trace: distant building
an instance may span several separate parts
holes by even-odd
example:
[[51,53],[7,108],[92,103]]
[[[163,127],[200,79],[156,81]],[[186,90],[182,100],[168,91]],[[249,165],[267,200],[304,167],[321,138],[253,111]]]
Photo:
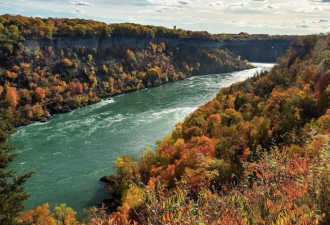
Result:
[[173,29],[176,30],[177,27],[175,25]]

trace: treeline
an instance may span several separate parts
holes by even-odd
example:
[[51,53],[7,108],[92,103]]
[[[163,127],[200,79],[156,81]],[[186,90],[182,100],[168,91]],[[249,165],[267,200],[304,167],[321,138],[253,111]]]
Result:
[[295,35],[279,35],[259,34],[249,34],[245,32],[242,32],[238,34],[225,34],[227,33],[217,34],[213,35],[215,40],[222,41],[240,41],[265,40],[294,40],[299,36]]
[[143,224],[180,224],[184,223],[199,224],[329,224],[330,218],[330,111],[330,35],[313,35],[298,39],[288,52],[269,73],[264,71],[245,81],[221,90],[214,99],[198,109],[181,123],[177,124],[171,135],[166,136],[163,141],[158,141],[156,151],[145,151],[139,159],[129,156],[118,158],[115,166],[119,174],[108,177],[109,189],[113,195],[121,196],[122,204],[118,211],[102,221],[108,224],[138,223]]
[[[25,49],[21,42],[26,37],[30,37],[42,33],[51,37],[55,35],[65,36],[61,29],[69,25],[78,28],[73,30],[78,32],[71,35],[81,36],[79,29],[86,26],[91,28],[93,35],[107,35],[111,32],[115,35],[128,34],[133,25],[121,24],[108,26],[105,24],[89,20],[71,19],[44,19],[5,15],[0,17],[0,99],[12,99],[11,107],[17,111],[19,115],[27,119],[26,123],[46,117],[53,113],[64,112],[99,101],[101,97],[111,96],[148,87],[155,86],[184,79],[195,75],[226,72],[245,69],[253,67],[247,62],[232,56],[223,50],[213,49],[199,49],[191,47],[174,47],[166,40],[160,43],[151,43],[144,49],[131,49],[123,47],[110,47],[106,49],[68,48],[54,50],[50,47],[33,50]],[[146,26],[134,25],[138,30]],[[138,36],[136,32],[129,34]],[[124,30],[120,31],[123,26]]]
[[54,18],[42,18],[26,17],[18,15],[17,16],[7,15],[0,15],[0,27],[12,27],[12,29],[17,29],[19,34],[26,39],[47,39],[65,37],[101,37],[105,38],[116,37],[154,38],[191,38],[207,40],[214,40],[214,38],[209,32],[192,31],[188,31],[180,29],[169,29],[164,27],[147,25],[147,26],[131,23],[109,24],[92,20],[78,19]]
[[250,34],[242,32],[238,34],[211,34],[205,31],[194,31],[179,29],[171,29],[160,26],[144,25],[129,23],[108,24],[92,20],[80,19],[54,18],[42,18],[26,17],[18,15],[15,16],[6,14],[7,15],[0,15],[0,28],[4,27],[17,30],[19,35],[26,39],[48,39],[66,37],[83,37],[87,38],[100,37],[104,38],[117,37],[151,38],[189,38],[203,40],[225,41],[242,40],[293,40],[298,36],[292,35],[279,35],[257,34]]

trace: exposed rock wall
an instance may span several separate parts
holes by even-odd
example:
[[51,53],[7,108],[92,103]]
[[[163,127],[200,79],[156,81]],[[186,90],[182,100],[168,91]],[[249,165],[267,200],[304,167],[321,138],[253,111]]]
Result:
[[236,55],[240,55],[243,59],[247,59],[252,62],[275,62],[278,57],[284,56],[291,45],[293,44],[294,40],[252,40],[250,41],[231,41],[225,43],[226,49]]
[[207,40],[185,39],[165,39],[159,38],[151,39],[129,38],[78,38],[63,38],[47,40],[28,40],[23,43],[25,47],[31,50],[34,50],[38,48],[49,47],[49,46],[56,50],[68,47],[75,48],[80,48],[84,47],[88,49],[98,48],[105,49],[109,47],[117,47],[123,46],[131,48],[144,48],[148,46],[150,42],[155,43],[165,42],[169,43],[173,46],[177,47],[182,46],[188,46],[206,48],[224,48],[224,43],[220,42]]
[[226,49],[235,55],[239,55],[243,58],[253,62],[275,62],[277,58],[284,55],[293,42],[293,40],[263,40],[241,41],[231,41],[221,42],[208,40],[186,39],[166,39],[158,38],[152,39],[130,38],[79,38],[75,37],[73,38],[65,37],[67,38],[62,38],[47,40],[28,40],[23,42],[24,46],[32,52],[39,48],[44,48],[51,47],[55,50],[63,49],[68,47],[73,48],[80,48],[84,47],[90,50],[94,48],[103,49],[110,47],[120,47],[137,48],[139,49],[146,48],[150,42],[157,44],[161,42],[177,47],[183,46],[187,46],[203,48],[211,48]]

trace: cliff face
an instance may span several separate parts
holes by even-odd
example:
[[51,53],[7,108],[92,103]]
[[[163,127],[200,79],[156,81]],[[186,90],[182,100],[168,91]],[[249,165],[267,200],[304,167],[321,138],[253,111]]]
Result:
[[239,55],[244,59],[254,62],[275,62],[277,58],[284,55],[293,42],[293,40],[263,40],[241,41],[231,41],[221,42],[208,40],[186,39],[168,39],[160,38],[151,39],[131,38],[58,38],[60,39],[42,40],[28,40],[23,43],[26,48],[33,52],[39,48],[51,47],[55,50],[61,49],[69,47],[78,49],[84,47],[90,50],[94,48],[101,49],[105,49],[109,47],[116,47],[121,46],[136,49],[143,49],[147,47],[150,42],[157,44],[164,42],[174,47],[190,46],[191,47],[207,48],[226,49],[235,55]]
[[244,59],[246,59],[252,62],[275,62],[278,57],[284,56],[291,45],[293,44],[294,40],[251,40],[249,41],[233,41],[225,42],[226,49],[236,55],[240,55]]
[[32,50],[42,47],[51,47],[56,50],[68,47],[73,48],[80,48],[84,47],[90,50],[94,48],[98,48],[105,49],[109,47],[116,47],[120,46],[137,49],[143,49],[149,46],[150,42],[157,44],[161,42],[169,43],[173,47],[187,46],[205,48],[213,48],[224,49],[224,43],[220,42],[212,41],[208,40],[184,39],[172,39],[156,38],[152,39],[130,38],[58,38],[60,39],[42,40],[28,40],[24,42],[24,46]]

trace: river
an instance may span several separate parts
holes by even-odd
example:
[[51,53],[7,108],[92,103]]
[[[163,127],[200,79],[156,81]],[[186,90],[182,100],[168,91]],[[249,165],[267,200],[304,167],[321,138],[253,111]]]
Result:
[[113,165],[117,157],[125,155],[139,155],[148,146],[154,147],[157,139],[162,139],[166,134],[170,134],[176,123],[182,120],[200,106],[213,98],[221,88],[250,77],[257,71],[270,68],[275,64],[253,63],[257,68],[243,71],[221,74],[198,76],[174,83],[121,95],[90,106],[78,109],[66,114],[58,114],[46,123],[39,123],[18,128],[17,132],[13,134],[9,142],[19,148],[15,151],[21,155],[15,159],[10,168],[21,172],[37,171],[26,183],[26,189],[32,195],[26,202],[26,211],[44,203],[49,203],[51,207],[64,203],[75,210],[80,214],[83,208],[88,208],[101,202],[104,196],[105,190],[98,178],[115,172]]

